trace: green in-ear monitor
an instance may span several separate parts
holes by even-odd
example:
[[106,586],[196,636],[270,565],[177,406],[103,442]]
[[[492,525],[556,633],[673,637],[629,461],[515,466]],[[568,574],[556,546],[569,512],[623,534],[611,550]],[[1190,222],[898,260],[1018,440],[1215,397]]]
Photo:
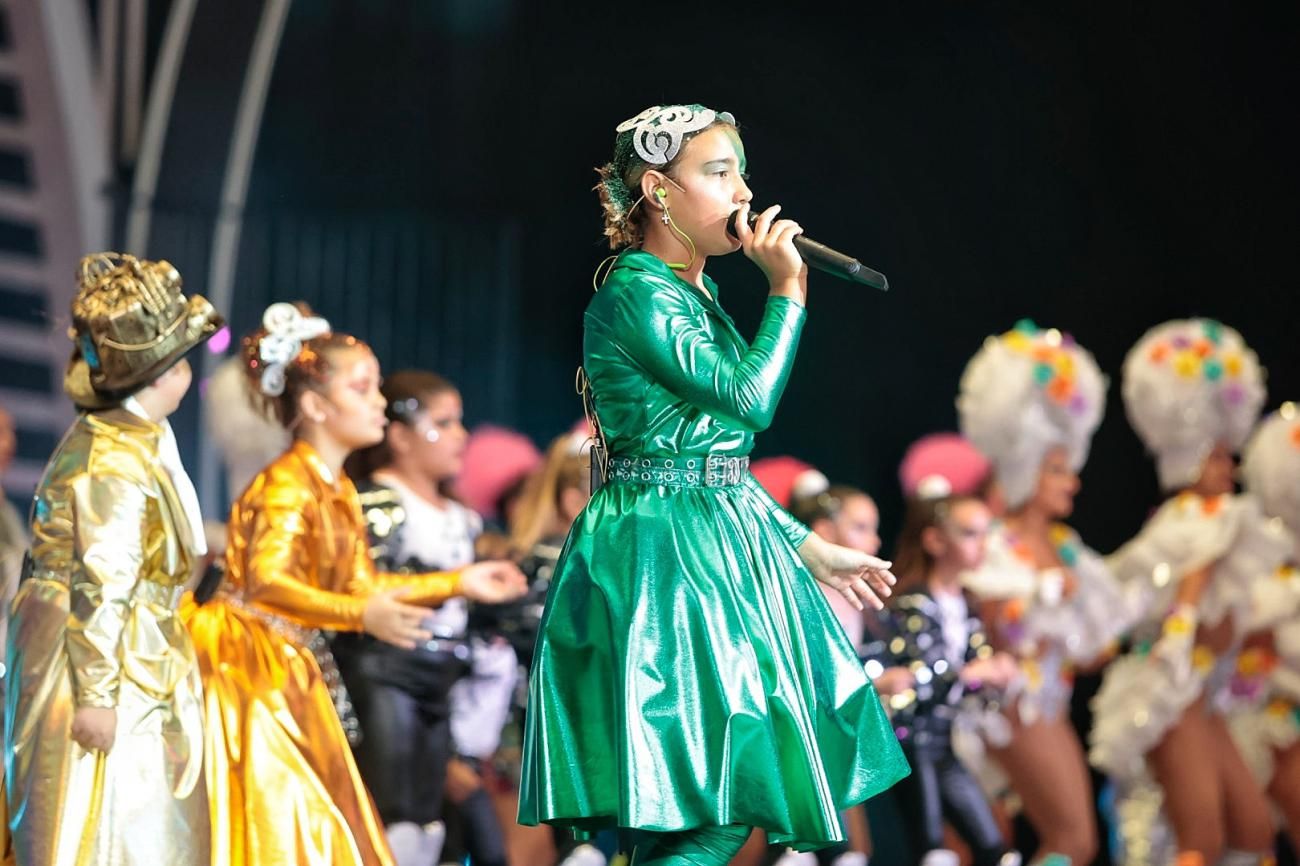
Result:
[[658,187],[655,191],[655,195],[658,199],[662,201],[666,196],[666,190],[662,187]]

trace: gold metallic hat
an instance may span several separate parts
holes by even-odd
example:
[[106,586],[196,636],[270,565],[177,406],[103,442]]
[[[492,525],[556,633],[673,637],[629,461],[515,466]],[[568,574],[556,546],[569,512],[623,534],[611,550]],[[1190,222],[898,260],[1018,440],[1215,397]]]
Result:
[[71,305],[73,324],[68,333],[75,345],[64,378],[64,391],[82,409],[96,409],[114,405],[152,382],[195,347],[201,345],[224,325],[224,320],[206,299],[198,295],[187,297],[182,293],[180,273],[167,261],[153,262],[114,252],[104,252],[82,258],[78,271],[79,290]]

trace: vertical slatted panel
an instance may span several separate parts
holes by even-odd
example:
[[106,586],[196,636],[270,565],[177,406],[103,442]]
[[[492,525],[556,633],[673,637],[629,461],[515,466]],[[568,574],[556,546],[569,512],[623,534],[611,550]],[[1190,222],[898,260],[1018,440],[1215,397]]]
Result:
[[4,493],[19,501],[29,501],[50,452],[74,413],[60,386],[70,345],[65,336],[75,263],[85,246],[103,241],[98,190],[104,181],[100,130],[93,123],[70,132],[69,118],[85,117],[94,102],[94,80],[87,58],[84,11],[76,3],[0,3],[0,400],[14,420],[18,438],[16,458],[3,475]]
[[[229,351],[238,351],[238,338],[255,328],[268,303],[303,299],[337,328],[370,342],[386,372],[413,366],[433,370],[453,380],[463,391],[468,422],[490,421],[509,425],[518,424],[519,247],[516,227],[505,222],[448,220],[409,211],[309,211],[278,209],[250,211],[244,218],[232,309],[226,311],[235,338]],[[156,207],[151,254],[171,260],[184,273],[189,290],[201,293],[214,217],[197,210]],[[190,400],[174,420],[187,459],[196,459],[198,449],[209,447],[197,429],[197,406]]]

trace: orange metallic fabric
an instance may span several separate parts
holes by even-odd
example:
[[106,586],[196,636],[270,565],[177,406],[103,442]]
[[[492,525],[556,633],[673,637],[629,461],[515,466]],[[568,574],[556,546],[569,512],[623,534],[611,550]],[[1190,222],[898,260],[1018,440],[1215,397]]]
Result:
[[[172,481],[157,457],[162,428],[119,408],[80,416],[54,453],[36,495],[33,517],[32,569],[15,598],[9,630],[5,755],[14,848],[19,863],[58,866],[188,866],[208,859],[208,807],[202,773],[202,696],[194,648],[175,610],[194,561],[194,540]],[[114,708],[117,734],[110,752],[86,751],[70,738],[71,722],[77,707]]]
[[310,646],[319,645],[317,630],[360,631],[367,596],[391,586],[410,586],[409,602],[433,605],[456,593],[458,575],[435,573],[413,577],[375,573],[356,490],[346,476],[336,479],[312,447],[299,440],[254,479],[233,508],[228,529],[227,582],[218,595],[200,607],[190,602],[182,612],[195,642],[204,681],[206,708],[206,747],[212,830],[212,863],[227,866],[250,864],[295,864],[299,866],[391,865],[382,825],[355,764],[327,679]]

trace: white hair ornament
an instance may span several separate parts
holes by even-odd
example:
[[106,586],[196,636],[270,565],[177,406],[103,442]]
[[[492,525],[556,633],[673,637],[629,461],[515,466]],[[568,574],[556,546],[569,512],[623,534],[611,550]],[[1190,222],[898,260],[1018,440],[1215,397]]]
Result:
[[324,318],[304,315],[294,304],[279,302],[267,307],[261,323],[267,332],[260,340],[258,346],[258,357],[263,366],[260,382],[260,390],[265,396],[276,397],[283,394],[286,383],[286,368],[301,352],[303,343],[330,332],[331,326]]

